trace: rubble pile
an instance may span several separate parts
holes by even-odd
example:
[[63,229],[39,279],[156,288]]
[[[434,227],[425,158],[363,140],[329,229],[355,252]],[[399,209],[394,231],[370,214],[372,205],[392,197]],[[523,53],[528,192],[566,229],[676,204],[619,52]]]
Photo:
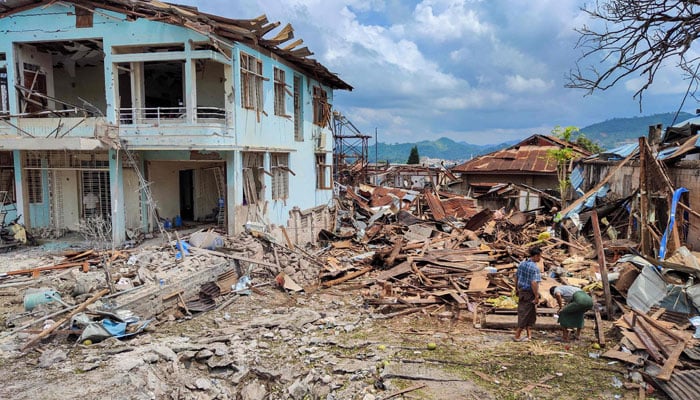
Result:
[[[517,325],[514,271],[533,245],[544,249],[536,330],[559,330],[556,303],[548,289],[561,284],[581,287],[595,299],[584,326],[595,331],[595,346],[589,357],[604,357],[627,366],[625,388],[647,392],[653,385],[667,393],[683,391],[699,365],[697,336],[688,328],[700,326],[700,317],[695,317],[700,299],[700,263],[696,254],[681,246],[663,261],[638,253],[632,240],[622,241],[609,228],[604,241],[595,210],[581,231],[567,223],[555,223],[555,215],[542,208],[529,212],[480,209],[469,199],[450,196],[430,188],[421,192],[363,186],[344,189],[336,206],[336,229],[320,232],[318,246],[303,247],[277,241],[264,230],[253,227],[239,236],[227,237],[212,229],[179,235],[163,244],[135,249],[70,251],[44,258],[41,265],[5,271],[0,285],[5,329],[0,338],[3,349],[20,357],[35,348],[43,348],[37,363],[41,368],[64,363],[85,372],[105,366],[124,372],[139,372],[128,385],[148,387],[144,397],[236,398],[236,393],[247,393],[246,398],[323,396],[367,390],[361,381],[376,379],[376,357],[359,358],[350,363],[339,356],[333,336],[341,332],[349,333],[377,319],[398,318],[414,313],[465,323],[478,330],[508,332]],[[325,296],[336,286],[359,294],[351,302],[354,312],[347,311],[348,304]],[[153,342],[149,333],[169,324],[179,324],[185,329],[180,336],[167,336]],[[94,355],[76,363],[60,344],[60,337]],[[210,320],[217,328],[191,327],[199,318]],[[607,224],[624,219],[617,208]],[[615,321],[616,331],[607,330],[602,320]],[[306,308],[282,306],[291,300]],[[284,342],[283,357],[275,342]]]

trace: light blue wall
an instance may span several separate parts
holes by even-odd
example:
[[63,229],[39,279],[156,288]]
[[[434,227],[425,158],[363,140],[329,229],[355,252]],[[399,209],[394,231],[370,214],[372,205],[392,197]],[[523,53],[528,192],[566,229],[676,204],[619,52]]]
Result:
[[[48,227],[50,224],[50,204],[48,175],[49,171],[45,169],[41,170],[42,190],[42,203],[30,203],[29,207],[31,227],[35,228],[40,227]],[[43,169],[48,167],[47,159],[43,159],[41,163]]]
[[[268,151],[289,153],[290,167],[297,175],[290,177],[289,199],[284,202],[271,200],[271,189],[266,187],[266,197],[270,202],[270,223],[284,225],[289,217],[289,211],[294,207],[305,209],[329,203],[332,198],[332,190],[316,190],[315,149],[314,137],[323,131],[326,135],[326,150],[332,150],[332,134],[328,127],[321,128],[313,124],[313,88],[318,82],[263,52],[242,44],[232,44],[231,66],[233,82],[223,83],[234,87],[233,126],[209,126],[190,124],[183,127],[120,127],[120,136],[126,139],[133,149],[156,150],[144,154],[144,159],[189,159],[189,149],[222,150],[222,160],[227,160],[227,166],[240,166],[240,157],[231,157],[229,151]],[[15,65],[13,43],[90,39],[102,39],[105,51],[105,102],[107,106],[107,121],[116,123],[116,95],[111,46],[182,43],[186,54],[191,55],[190,41],[202,42],[209,38],[184,27],[142,19],[127,22],[124,15],[101,9],[95,13],[92,28],[75,28],[74,6],[58,4],[39,7],[0,19],[0,52],[6,53],[8,66]],[[274,115],[274,67],[284,69],[287,86],[292,90],[294,74],[303,76],[302,90],[304,141],[296,141],[294,137],[294,123],[292,119]],[[239,55],[240,50],[263,60],[263,74],[269,79],[263,82],[264,109],[267,115],[240,108],[241,93]],[[44,190],[47,200],[44,205],[30,205],[32,226],[48,226],[48,191]],[[239,169],[231,174],[228,182],[238,186],[230,194],[240,197],[240,179],[234,179],[241,175]],[[286,95],[286,114],[293,115],[293,96]],[[10,85],[16,83],[15,68],[7,68]],[[16,113],[18,108],[16,96],[11,96],[11,112]],[[324,85],[329,103],[333,103],[333,91]],[[162,150],[170,151],[158,154]]]

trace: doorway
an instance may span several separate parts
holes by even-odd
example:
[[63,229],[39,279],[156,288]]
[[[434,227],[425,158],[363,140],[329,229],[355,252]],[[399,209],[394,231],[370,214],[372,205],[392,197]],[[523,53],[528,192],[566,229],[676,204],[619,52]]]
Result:
[[183,220],[190,221],[194,221],[194,198],[193,194],[194,192],[193,169],[183,170],[179,171],[180,206],[180,215]]

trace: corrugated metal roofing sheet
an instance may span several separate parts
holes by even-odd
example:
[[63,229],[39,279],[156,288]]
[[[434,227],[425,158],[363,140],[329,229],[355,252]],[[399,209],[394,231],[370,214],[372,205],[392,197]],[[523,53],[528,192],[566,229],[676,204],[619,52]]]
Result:
[[687,371],[674,372],[670,380],[666,382],[657,380],[657,383],[662,390],[673,400],[677,400],[700,399],[700,370],[689,370]]
[[614,156],[618,157],[622,160],[631,154],[637,151],[638,147],[638,143],[629,143],[604,152],[599,155],[599,156],[609,156],[607,157]]
[[480,156],[453,168],[454,172],[469,173],[530,173],[551,174],[556,173],[556,161],[549,155],[548,151],[561,149],[566,146],[572,147],[577,156],[586,156],[590,154],[575,144],[569,144],[559,139],[542,135],[535,135],[518,144],[505,149]]

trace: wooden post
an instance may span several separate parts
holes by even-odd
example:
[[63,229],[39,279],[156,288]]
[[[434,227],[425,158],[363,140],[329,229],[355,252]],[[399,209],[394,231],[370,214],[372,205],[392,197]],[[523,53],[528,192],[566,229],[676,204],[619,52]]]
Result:
[[604,250],[597,211],[594,210],[591,215],[591,221],[594,233],[597,252],[597,256],[600,268],[601,280],[602,280],[604,293],[607,316],[608,320],[612,319],[612,301],[610,287],[607,274],[607,269]]
[[640,199],[640,204],[639,208],[640,216],[640,223],[639,227],[640,231],[640,249],[642,254],[649,255],[650,253],[650,243],[648,229],[648,207],[649,209],[648,192],[646,173],[647,164],[646,157],[646,138],[640,136],[639,141],[640,171],[639,181]]

